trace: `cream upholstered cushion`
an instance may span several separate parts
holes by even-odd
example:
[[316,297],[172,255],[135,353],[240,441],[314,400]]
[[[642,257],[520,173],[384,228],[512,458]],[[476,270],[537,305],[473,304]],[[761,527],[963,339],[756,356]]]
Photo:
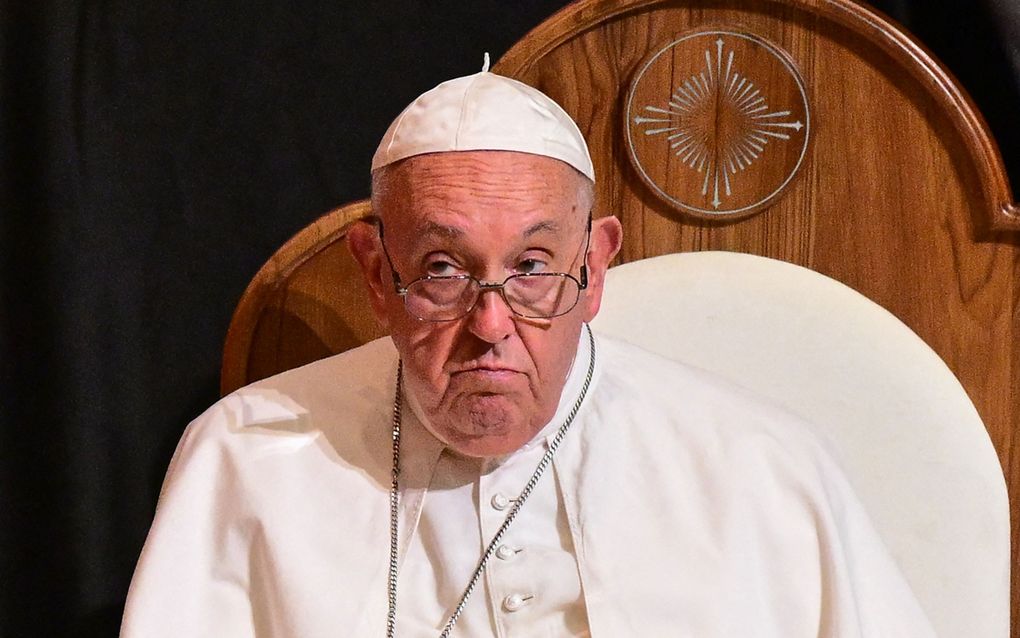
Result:
[[960,383],[936,353],[895,316],[849,287],[809,269],[773,259],[738,253],[705,252],[668,255],[629,263],[610,270],[602,309],[593,327],[663,355],[715,372],[778,402],[812,422],[840,460],[858,494],[935,626],[939,636],[965,638],[1009,635],[1009,513],[1005,481],[995,452],[980,418]]

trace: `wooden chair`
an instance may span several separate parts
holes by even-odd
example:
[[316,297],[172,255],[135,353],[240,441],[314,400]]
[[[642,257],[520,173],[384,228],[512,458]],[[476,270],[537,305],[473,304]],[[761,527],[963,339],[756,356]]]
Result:
[[[972,400],[998,454],[1011,496],[1020,495],[1020,458],[1011,454],[1014,432],[1020,424],[1020,209],[1015,205],[999,153],[978,111],[944,68],[914,40],[879,15],[848,0],[616,0],[582,0],[562,10],[526,36],[502,58],[493,71],[531,83],[558,101],[576,120],[589,141],[598,176],[596,214],[617,214],[626,229],[620,263],[673,253],[716,250],[765,256],[803,266],[847,285],[886,308],[931,346],[953,371]],[[225,393],[252,381],[382,336],[367,310],[361,281],[343,243],[346,224],[370,211],[364,200],[333,211],[291,239],[257,274],[238,306],[225,346],[221,388]],[[1020,570],[1012,570],[1012,611],[1020,609]],[[1015,566],[1018,525],[1011,526]]]

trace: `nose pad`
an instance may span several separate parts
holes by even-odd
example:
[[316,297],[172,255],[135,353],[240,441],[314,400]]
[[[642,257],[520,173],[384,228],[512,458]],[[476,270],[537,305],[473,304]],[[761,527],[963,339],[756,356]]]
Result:
[[474,307],[471,311],[469,327],[472,333],[484,340],[491,343],[495,343],[504,339],[512,333],[514,329],[513,313],[499,289],[482,289]]

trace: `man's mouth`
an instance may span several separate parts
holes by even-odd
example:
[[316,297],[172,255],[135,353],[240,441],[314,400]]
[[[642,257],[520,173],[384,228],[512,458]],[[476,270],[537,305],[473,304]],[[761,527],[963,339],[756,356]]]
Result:
[[519,372],[511,368],[499,367],[479,366],[465,369],[454,372],[452,376],[464,375],[489,377],[494,378],[507,377],[519,374]]
[[521,372],[511,367],[498,363],[484,362],[486,363],[470,363],[451,373],[451,381],[463,383],[499,386],[512,382],[518,378]]
[[502,361],[496,356],[492,356],[492,353],[488,353],[484,356],[473,359],[464,361],[458,365],[454,364],[451,374],[470,373],[519,373],[520,371],[506,362]]

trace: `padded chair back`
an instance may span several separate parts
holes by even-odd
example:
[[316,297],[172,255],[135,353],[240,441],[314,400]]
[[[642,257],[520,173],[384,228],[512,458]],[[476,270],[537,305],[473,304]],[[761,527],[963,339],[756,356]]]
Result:
[[893,315],[843,284],[805,268],[763,257],[727,252],[704,252],[669,255],[637,261],[611,269],[607,278],[605,301],[593,327],[652,351],[716,373],[774,400],[810,421],[842,463],[856,491],[933,622],[938,636],[962,638],[1007,636],[1009,627],[1009,509],[1004,478],[986,429],[961,384],[934,351]]

